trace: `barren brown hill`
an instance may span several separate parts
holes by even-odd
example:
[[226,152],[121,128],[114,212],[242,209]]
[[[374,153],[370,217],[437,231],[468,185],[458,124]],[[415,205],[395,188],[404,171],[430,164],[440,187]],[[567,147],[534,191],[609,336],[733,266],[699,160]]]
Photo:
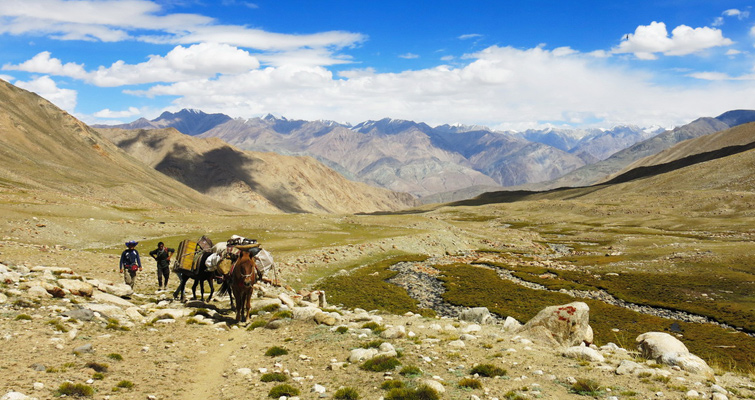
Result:
[[203,139],[185,135],[172,128],[152,130],[100,129],[102,133],[127,152],[157,170],[199,191],[227,204],[257,212],[330,213],[348,213],[398,210],[416,205],[415,199],[409,194],[394,192],[347,180],[335,171],[310,157],[298,157],[267,153],[240,150],[216,138]]
[[198,209],[218,209],[229,211],[233,207],[225,206],[157,172],[121,151],[108,140],[82,122],[37,95],[0,80],[0,172],[0,187],[7,193],[29,192],[33,195],[62,200],[63,196],[89,207],[120,207],[139,208],[172,207]]
[[712,134],[684,141],[657,154],[640,159],[622,170],[606,179],[607,182],[625,181],[643,176],[653,175],[674,170],[698,163],[724,157],[755,148],[755,123],[748,123],[739,126]]

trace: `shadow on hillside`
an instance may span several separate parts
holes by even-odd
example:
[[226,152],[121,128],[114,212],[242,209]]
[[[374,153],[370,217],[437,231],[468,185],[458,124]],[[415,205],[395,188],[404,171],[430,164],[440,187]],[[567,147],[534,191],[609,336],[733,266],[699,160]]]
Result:
[[235,183],[242,182],[249,186],[251,190],[261,195],[281,210],[288,213],[306,213],[297,199],[283,188],[271,189],[264,187],[249,171],[255,169],[254,165],[261,162],[229,147],[224,147],[212,150],[200,155],[182,145],[178,144],[160,163],[156,165],[155,169],[179,181],[201,193],[207,194],[214,189],[230,189]]
[[635,168],[608,181],[604,184],[614,184],[628,182],[636,179],[654,176],[669,172],[699,163],[705,162],[751,150],[755,148],[755,142],[744,145],[730,146],[716,150],[689,156],[670,162],[662,164],[644,167]]

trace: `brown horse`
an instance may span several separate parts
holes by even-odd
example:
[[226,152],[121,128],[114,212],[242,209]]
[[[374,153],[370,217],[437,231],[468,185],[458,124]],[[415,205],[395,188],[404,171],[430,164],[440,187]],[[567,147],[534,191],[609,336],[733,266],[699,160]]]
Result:
[[234,265],[230,274],[233,297],[235,297],[236,322],[246,322],[249,317],[251,309],[251,299],[253,291],[253,286],[256,282],[258,277],[256,264],[249,251],[242,250],[239,257]]

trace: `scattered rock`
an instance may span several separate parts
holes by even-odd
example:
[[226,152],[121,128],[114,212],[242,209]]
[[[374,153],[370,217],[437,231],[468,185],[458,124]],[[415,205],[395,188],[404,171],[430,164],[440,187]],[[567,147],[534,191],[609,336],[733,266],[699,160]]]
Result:
[[483,324],[492,321],[492,317],[489,311],[486,307],[476,307],[463,310],[459,315],[459,320],[474,322],[479,324]]
[[678,366],[682,369],[688,372],[702,374],[709,378],[714,378],[713,370],[708,366],[706,362],[699,357],[690,353],[685,345],[680,341],[671,335],[663,332],[648,332],[638,336],[636,340],[638,344],[638,349],[643,357],[656,360],[658,362],[673,366]]

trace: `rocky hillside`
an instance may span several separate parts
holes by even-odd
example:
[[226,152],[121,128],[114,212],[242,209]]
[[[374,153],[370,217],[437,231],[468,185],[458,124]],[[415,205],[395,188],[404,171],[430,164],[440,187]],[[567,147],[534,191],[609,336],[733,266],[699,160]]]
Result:
[[166,175],[198,191],[226,204],[256,212],[319,213],[350,213],[400,210],[417,204],[411,195],[373,187],[357,182],[349,181],[335,171],[310,157],[285,156],[273,153],[243,151],[227,144],[216,138],[206,139],[184,135],[173,128],[148,130],[100,129],[101,133],[131,155]]
[[[138,275],[136,294],[118,281],[118,275],[86,268],[0,264],[4,290],[0,294],[0,331],[8,345],[4,350],[4,373],[15,378],[0,381],[2,399],[31,399],[63,397],[124,399],[237,398],[433,399],[516,399],[541,398],[575,399],[597,396],[613,400],[623,398],[718,399],[755,397],[755,383],[749,376],[713,370],[672,335],[655,331],[638,336],[636,343],[594,345],[589,308],[582,302],[549,306],[524,325],[513,319],[495,319],[483,308],[465,309],[456,317],[430,318],[411,313],[395,315],[328,304],[328,293],[299,291],[265,285],[258,286],[252,306],[255,316],[247,323],[236,324],[225,297],[212,302],[197,300],[183,304],[172,300],[170,293],[154,292],[149,272]],[[66,250],[50,253],[55,263],[77,257]],[[144,271],[155,272],[151,264]]]
[[579,168],[555,180],[536,185],[523,186],[523,188],[534,190],[544,190],[561,187],[567,187],[586,186],[600,182],[626,168],[636,161],[659,153],[664,150],[672,147],[678,143],[691,139],[701,137],[725,130],[748,122],[755,121],[755,111],[747,110],[735,110],[723,114],[715,118],[704,117],[696,120],[686,125],[664,132],[653,137],[635,144],[614,154],[605,160]]
[[129,156],[88,126],[35,94],[18,88],[0,79],[0,186],[4,191],[15,193],[29,191],[35,195],[55,198],[72,197],[82,202],[84,207],[108,206],[129,207],[177,207],[182,208],[232,210],[233,207],[221,204],[160,173]]

